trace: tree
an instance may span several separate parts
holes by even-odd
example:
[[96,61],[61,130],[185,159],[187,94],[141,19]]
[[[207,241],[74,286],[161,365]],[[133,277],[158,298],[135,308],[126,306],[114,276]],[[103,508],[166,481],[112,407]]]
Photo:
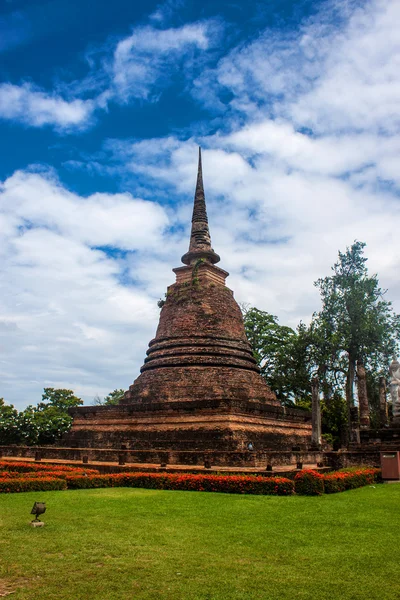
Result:
[[242,307],[246,334],[252,347],[254,356],[263,376],[271,389],[276,393],[278,398],[284,405],[293,406],[295,402],[308,397],[311,393],[310,380],[306,358],[309,342],[306,335],[306,327],[301,323],[296,331],[289,327],[280,325],[276,316],[253,307]]
[[38,403],[37,407],[28,407],[24,412],[29,414],[32,410],[33,421],[37,428],[37,437],[36,442],[32,440],[28,443],[47,444],[55,443],[63,434],[70,430],[72,423],[72,417],[69,416],[68,409],[78,406],[83,404],[83,400],[76,396],[72,390],[64,389],[44,388],[44,392],[42,395],[42,402]]
[[115,389],[102,399],[98,394],[93,398],[93,404],[98,406],[111,405],[117,405],[123,397],[125,393],[125,389]]
[[75,396],[73,391],[68,389],[64,389],[44,388],[44,392],[42,395],[42,402],[38,404],[37,409],[39,410],[43,410],[47,408],[52,407],[62,412],[66,413],[69,408],[75,407],[83,404],[83,400],[76,396]]
[[117,405],[119,402],[123,397],[125,393],[125,389],[115,389],[115,390],[109,393],[104,399],[104,404],[107,405]]
[[3,399],[0,399],[0,442],[6,444],[24,444],[31,445],[50,444],[54,443],[71,428],[72,420],[68,413],[68,409],[83,404],[83,400],[75,396],[73,390],[45,388],[42,397],[42,401],[35,406],[30,405],[19,413],[12,405],[6,405]]
[[339,252],[339,259],[332,268],[333,275],[318,280],[314,283],[319,289],[322,301],[322,310],[314,315],[312,326],[316,334],[316,356],[326,381],[329,375],[333,384],[338,383],[344,384],[349,423],[350,408],[354,406],[354,386],[356,367],[358,363],[377,373],[385,371],[388,367],[389,359],[396,352],[400,335],[400,316],[394,313],[390,302],[384,299],[385,291],[381,289],[376,275],[369,275],[366,265],[367,259],[363,255],[365,243],[357,241],[347,249],[345,253]]
[[13,405],[7,405],[2,397],[0,399],[0,444],[15,444],[20,442],[20,439],[18,423],[18,412]]

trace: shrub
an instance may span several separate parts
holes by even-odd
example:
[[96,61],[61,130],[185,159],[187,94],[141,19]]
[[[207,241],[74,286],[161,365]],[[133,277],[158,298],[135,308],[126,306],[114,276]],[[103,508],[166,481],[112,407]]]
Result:
[[85,471],[81,470],[71,471],[67,471],[50,470],[46,471],[42,471],[26,473],[23,473],[11,471],[5,471],[0,474],[0,479],[13,479],[17,478],[30,479],[37,479],[49,477],[60,479],[65,479],[68,475],[75,476],[95,475],[99,473],[96,471]]
[[96,469],[87,469],[83,467],[52,464],[48,463],[20,462],[15,461],[0,460],[0,471],[11,471],[20,473],[43,472],[51,471],[64,472],[70,472],[74,473],[76,472],[96,474],[100,472]]
[[45,491],[64,490],[68,488],[65,480],[48,477],[43,478],[34,478],[6,479],[0,480],[0,493],[11,493],[37,491]]
[[331,473],[324,475],[325,493],[336,493],[369,485],[380,480],[381,473],[380,469],[374,468],[368,468],[366,469],[360,469],[356,470],[352,469],[348,471],[342,470],[338,472]]
[[253,475],[238,475],[178,473],[121,473],[102,475],[96,470],[69,466],[31,463],[19,463],[12,461],[0,461],[0,493],[31,491],[42,491],[64,489],[82,489],[112,487],[129,487],[171,490],[202,491],[229,493],[275,495],[291,495],[295,492],[300,495],[320,495],[324,493],[334,493],[356,488],[380,481],[381,473],[378,468],[353,468],[323,475],[313,470],[303,470],[295,474],[294,481],[281,477],[268,477]]
[[293,495],[293,482],[288,479],[276,477],[272,478],[260,477],[204,475],[161,473],[120,473],[111,475],[75,476],[66,475],[66,480],[69,489],[81,489],[105,487],[129,487],[172,490],[201,491],[207,491],[227,493],[238,493],[276,495]]
[[296,494],[303,495],[322,495],[324,492],[324,476],[316,471],[312,470],[302,470],[295,475],[294,482],[295,490]]

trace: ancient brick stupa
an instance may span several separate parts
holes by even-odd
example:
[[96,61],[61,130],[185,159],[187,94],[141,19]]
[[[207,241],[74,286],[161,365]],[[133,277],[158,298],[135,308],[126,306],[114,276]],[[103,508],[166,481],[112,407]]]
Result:
[[244,464],[250,448],[255,452],[259,450],[290,450],[294,446],[304,447],[310,443],[311,427],[309,414],[296,409],[284,410],[261,376],[245,333],[241,311],[225,281],[229,273],[215,265],[221,260],[211,246],[202,175],[200,152],[189,249],[182,259],[183,266],[173,269],[177,281],[168,288],[155,338],[150,343],[141,372],[117,407],[84,407],[73,409],[74,424],[64,443],[81,447],[124,448],[131,449],[139,460],[151,460],[151,453],[169,452],[169,462],[195,463],[204,459],[204,453],[212,454],[214,464]]

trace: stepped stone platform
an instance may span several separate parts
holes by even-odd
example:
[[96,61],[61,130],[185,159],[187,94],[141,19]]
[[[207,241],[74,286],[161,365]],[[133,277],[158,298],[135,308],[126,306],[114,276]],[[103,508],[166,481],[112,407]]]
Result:
[[[235,452],[225,459],[225,464],[221,464],[221,455],[214,453],[201,454],[202,461],[197,464],[193,463],[193,453],[187,453],[176,455],[180,462],[168,462],[174,455],[152,451],[138,453],[126,450],[114,450],[79,448],[66,448],[50,446],[35,447],[23,446],[0,446],[0,459],[20,461],[35,461],[35,457],[39,458],[41,463],[57,465],[61,464],[99,469],[102,473],[129,471],[205,472],[263,474],[292,474],[299,470],[297,466],[300,462],[303,468],[322,469],[329,470],[362,465],[380,467],[380,451],[365,451],[361,450],[328,452],[314,451],[280,451],[241,453],[239,464],[234,464]],[[272,467],[272,471],[267,469],[268,464]],[[205,468],[206,461],[210,468]]]
[[[363,448],[372,447],[380,447],[383,451],[387,450],[400,449],[400,425],[391,426],[390,426],[379,429],[360,429],[360,444]],[[352,448],[356,445],[352,444]]]

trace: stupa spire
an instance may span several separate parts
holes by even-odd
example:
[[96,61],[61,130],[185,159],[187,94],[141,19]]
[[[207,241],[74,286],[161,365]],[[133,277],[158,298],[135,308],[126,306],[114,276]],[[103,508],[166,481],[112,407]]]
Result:
[[212,248],[208,222],[203,182],[202,167],[201,148],[199,147],[198,169],[196,186],[194,200],[191,234],[189,248],[189,250],[181,259],[184,264],[188,265],[192,264],[201,257],[213,264],[219,262],[220,258]]

